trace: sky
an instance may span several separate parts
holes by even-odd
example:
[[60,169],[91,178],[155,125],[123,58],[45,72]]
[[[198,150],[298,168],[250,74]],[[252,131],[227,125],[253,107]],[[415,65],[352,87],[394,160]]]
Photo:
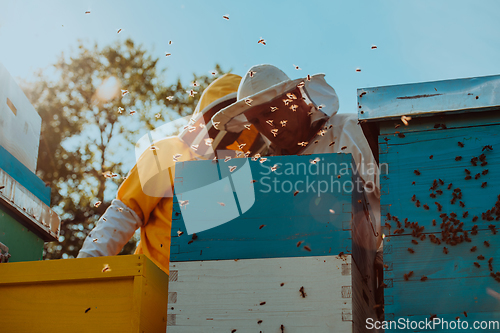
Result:
[[[293,79],[319,73],[325,73],[327,82],[336,89],[340,102],[340,112],[356,112],[357,88],[500,74],[500,33],[500,1],[462,1],[458,0],[422,1],[260,1],[204,1],[200,0],[180,1],[104,1],[78,1],[48,0],[44,1],[0,0],[0,61],[16,79],[31,80],[36,71],[49,68],[63,52],[69,56],[80,38],[90,45],[96,42],[102,47],[119,40],[130,38],[136,43],[141,44],[154,56],[160,58],[159,66],[166,69],[166,83],[172,83],[179,77],[188,84],[193,74],[209,73],[217,63],[236,74],[243,75],[253,65],[267,63],[277,66]],[[266,46],[257,42],[262,38],[266,41]],[[294,64],[302,69],[296,71]],[[167,52],[173,54],[165,58]]]

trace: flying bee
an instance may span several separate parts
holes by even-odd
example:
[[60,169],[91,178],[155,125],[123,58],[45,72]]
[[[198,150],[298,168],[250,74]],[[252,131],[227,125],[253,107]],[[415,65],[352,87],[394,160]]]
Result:
[[294,196],[295,196],[300,193],[299,192],[299,191],[298,190],[294,192]]
[[466,174],[470,175],[471,172],[467,169],[465,169],[463,170],[467,173]]
[[261,163],[263,163],[268,160],[267,159],[266,157],[261,157],[259,161]]
[[478,268],[480,268],[480,264],[478,262],[474,262],[474,265]]
[[252,99],[248,98],[246,99],[245,100],[245,104],[249,106],[251,106],[251,103],[254,101]]
[[297,83],[297,87],[300,88],[304,87],[305,85],[304,81],[301,81],[301,83],[300,81],[298,85]]
[[293,65],[296,70],[300,70],[302,69],[298,66],[294,64]]
[[264,302],[260,302],[260,304],[261,306],[266,304],[265,300]]
[[449,191],[452,187],[452,183],[450,183],[447,188]]
[[430,154],[429,159],[433,159],[433,155],[431,155]]
[[482,150],[483,151],[493,150],[492,146],[491,145],[487,145],[483,147]]
[[230,172],[231,172],[235,171],[237,167],[235,166],[228,166]]
[[123,29],[118,29],[117,33],[119,34],[122,30]]
[[94,205],[95,208],[99,207],[101,205],[101,201],[97,201]]
[[406,249],[408,250],[408,252],[412,253],[412,254],[416,252],[411,248]]
[[294,112],[297,110],[298,106],[299,105],[294,104],[290,106],[290,109]]
[[285,95],[289,98],[288,99],[292,100],[297,99],[296,95],[292,93],[288,93]]
[[313,164],[318,164],[316,163],[320,162],[320,158],[318,157],[317,157],[313,160],[310,160],[310,163]]
[[304,245],[304,249],[308,251],[308,252],[312,252],[311,251],[310,247],[306,245],[305,247]]
[[423,207],[425,210],[429,210],[429,206],[426,204],[424,204]]
[[419,241],[414,240],[412,240],[412,243],[416,245],[420,244],[417,242]]
[[403,115],[401,118],[401,121],[405,124],[403,125],[407,126],[409,125],[409,121],[413,118],[409,117]]
[[361,69],[360,68],[356,68],[355,71],[357,72],[361,72]]
[[251,129],[251,125],[249,124],[245,124],[244,127],[249,130]]
[[261,37],[258,41],[259,44],[266,45],[266,41]]
[[299,146],[303,146],[303,147],[307,146],[308,142],[299,142],[298,144]]
[[272,172],[273,171],[274,173],[274,170],[275,172],[278,167],[278,165],[276,164],[270,168]]
[[342,148],[341,146],[341,150],[343,150],[347,149],[347,146],[343,146]]
[[293,101],[289,99],[284,99],[282,100],[285,106],[288,106],[289,103]]
[[274,111],[278,110],[278,107],[271,106],[270,109],[271,112],[276,112]]
[[198,93],[192,89],[191,89],[187,91],[186,91],[189,95],[190,97],[194,97],[195,93],[196,94]]
[[428,278],[428,277],[424,275],[425,276],[422,276],[420,280],[422,281],[426,281]]
[[304,241],[300,241],[297,243],[297,247],[301,247],[300,246],[303,242]]
[[490,245],[488,241],[484,241],[484,245],[487,247],[491,246]]
[[264,225],[260,225],[259,228],[260,229],[261,229],[266,225],[262,224]]
[[273,126],[273,121],[271,118],[270,120],[266,120],[266,123],[271,126]]
[[420,175],[421,175],[420,171],[416,170],[414,170],[415,175],[419,176]]
[[224,19],[229,20],[229,15],[223,15],[223,17]]

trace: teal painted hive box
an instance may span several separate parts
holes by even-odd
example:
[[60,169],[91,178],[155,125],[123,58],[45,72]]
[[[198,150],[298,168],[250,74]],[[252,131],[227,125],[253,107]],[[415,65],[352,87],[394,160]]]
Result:
[[[500,301],[498,297],[500,290],[500,91],[500,76],[484,77],[361,89],[358,90],[359,118],[363,123],[379,130],[378,143],[381,172],[381,190],[382,224],[385,236],[384,250],[385,319],[416,326],[421,321],[435,319],[433,329],[442,332],[455,332],[457,327],[480,330],[475,325],[481,325],[482,331],[499,331]],[[398,332],[405,328],[409,332],[421,332],[423,327],[393,326],[385,332]]]
[[374,300],[375,280],[373,264],[377,237],[371,224],[364,195],[355,188],[358,178],[351,168],[352,158],[350,154],[315,154],[306,156],[272,156],[258,161],[244,158],[234,158],[227,161],[193,161],[176,164],[170,266],[168,332],[230,332],[234,331],[305,332],[369,332],[363,324],[367,318],[375,318]]
[[[59,235],[60,219],[50,208],[50,189],[34,174],[8,152],[0,146],[0,242],[8,248],[10,262],[42,260],[44,242],[57,240]],[[4,246],[2,252],[6,251]]]

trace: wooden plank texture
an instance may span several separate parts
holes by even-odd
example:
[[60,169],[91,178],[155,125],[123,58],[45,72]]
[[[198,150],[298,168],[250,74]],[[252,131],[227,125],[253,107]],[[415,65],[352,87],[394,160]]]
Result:
[[[488,289],[500,291],[500,283],[490,274],[500,271],[499,221],[496,205],[500,207],[499,194],[500,157],[499,153],[500,143],[498,117],[480,116],[468,126],[466,122],[455,117],[442,117],[442,123],[453,124],[449,129],[429,129],[434,125],[436,118],[426,124],[422,118],[413,130],[403,129],[404,135],[393,134],[379,136],[380,162],[388,165],[381,177],[382,195],[381,202],[384,233],[389,236],[384,240],[384,256],[385,310],[386,320],[405,318],[412,320],[422,320],[435,314],[440,318],[451,321],[458,316],[472,325],[474,320],[498,320],[500,316],[492,309],[499,309],[499,301],[487,293]],[[405,277],[411,270],[413,274],[407,281]],[[441,242],[431,241],[431,234]],[[450,329],[440,330],[444,332],[457,331]],[[488,261],[492,257],[490,270]],[[484,122],[478,126],[478,119]],[[393,329],[385,332],[399,332]],[[409,332],[421,332],[417,329]]]
[[[352,183],[351,156],[344,154],[319,154],[307,156],[282,156],[270,157],[263,163],[242,159],[214,164],[210,161],[194,161],[177,165],[175,190],[178,200],[189,200],[189,204],[181,208],[178,203],[174,203],[171,261],[264,258],[325,255],[352,252],[351,241],[351,219],[355,213],[352,206],[353,195],[342,189],[342,183]],[[197,212],[195,221],[209,224],[227,220],[228,222],[198,233],[195,240],[187,233],[185,217],[188,212]],[[215,192],[202,193],[197,196],[192,193],[208,184],[230,178],[234,185],[235,191],[228,185],[230,194]],[[237,177],[230,173],[228,165],[237,165],[250,164],[251,175],[247,177]],[[319,174],[312,171],[310,160],[320,157],[322,162],[318,162]],[[234,204],[233,193],[239,198],[240,209]],[[325,193],[318,193],[318,185],[321,180],[324,189]],[[268,169],[276,164],[280,165],[276,172],[272,172]],[[228,208],[236,211],[235,215],[225,215]],[[275,184],[288,184],[283,188],[278,185],[278,190],[274,189]],[[251,201],[247,209],[241,209],[247,201]],[[295,195],[295,183],[301,192]],[[203,201],[209,201],[213,204],[207,207]],[[341,173],[340,169],[343,165],[348,166]],[[233,202],[221,200],[225,196]],[[182,235],[178,236],[177,231],[183,231]],[[297,247],[298,241],[303,243]],[[308,246],[310,251],[303,247]]]
[[[362,282],[362,278],[355,264],[350,263],[352,258],[348,255],[343,257],[329,256],[237,260],[172,262],[170,268],[171,276],[169,294],[169,320],[168,333],[195,332],[230,332],[235,329],[239,332],[280,332],[280,326],[284,326],[284,332],[352,332],[354,326],[363,320],[355,321],[357,317],[370,315],[371,311],[363,294],[363,288],[353,286],[354,275]],[[367,294],[368,303],[373,306],[373,299]],[[305,295],[300,294],[302,286]]]
[[41,125],[41,118],[31,104],[21,89],[16,83],[5,67],[0,62],[0,144],[33,173],[35,173],[37,160],[40,137]]
[[59,332],[63,333],[76,332],[128,332],[132,333],[153,332],[165,332],[167,319],[168,276],[143,255],[120,256],[19,263],[4,263],[0,265],[0,298],[5,306],[0,313],[0,321],[2,325],[2,332]]
[[10,153],[0,145],[0,169],[4,170],[7,174],[24,187],[44,203],[48,206],[50,206],[50,198],[51,190],[41,179],[37,177],[35,173],[30,170],[19,161]]

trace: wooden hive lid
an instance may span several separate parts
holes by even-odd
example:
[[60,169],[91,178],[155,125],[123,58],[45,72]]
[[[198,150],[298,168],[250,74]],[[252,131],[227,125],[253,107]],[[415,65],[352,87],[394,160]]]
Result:
[[375,121],[395,119],[405,116],[419,117],[445,113],[459,113],[475,111],[487,111],[500,107],[500,75],[457,79],[438,81],[366,88],[357,89],[358,101],[358,118],[363,121]]

